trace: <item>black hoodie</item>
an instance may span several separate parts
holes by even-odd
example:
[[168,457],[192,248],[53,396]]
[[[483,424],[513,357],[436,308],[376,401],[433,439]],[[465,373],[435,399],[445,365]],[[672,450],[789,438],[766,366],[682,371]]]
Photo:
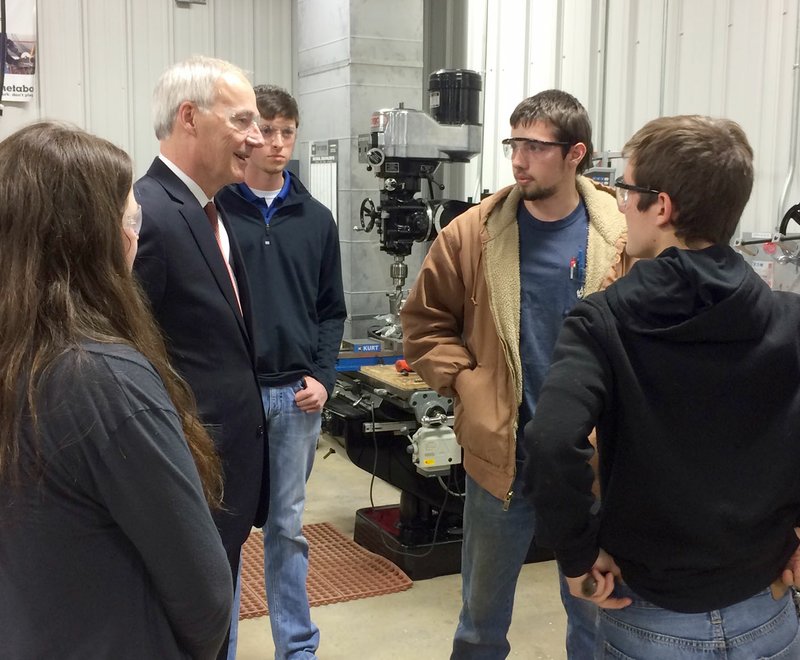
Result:
[[[696,251],[668,248],[655,259],[638,262],[627,276],[577,305],[564,324],[533,420],[525,429],[529,455],[523,471],[537,511],[537,543],[554,548],[565,575],[580,576],[591,568],[600,546],[614,557],[627,584],[641,596],[662,607],[683,612],[699,612],[724,607],[750,597],[776,579],[798,543],[793,531],[800,509],[800,295],[771,291],[738,254],[725,246]],[[597,427],[602,505],[600,513],[591,515],[593,472],[587,461],[593,452],[586,436]]]
[[258,377],[260,384],[266,386],[287,385],[308,374],[323,384],[330,395],[336,379],[335,367],[347,314],[343,291],[338,229],[330,211],[312,196],[297,178],[285,172],[290,178],[288,193],[274,212],[268,227],[259,208],[242,195],[237,185],[226,186],[215,197],[224,210],[240,246],[251,289]]

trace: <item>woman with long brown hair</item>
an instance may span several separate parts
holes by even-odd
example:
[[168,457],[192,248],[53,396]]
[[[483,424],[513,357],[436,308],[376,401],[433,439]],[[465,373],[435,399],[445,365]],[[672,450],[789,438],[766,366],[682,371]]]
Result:
[[221,469],[210,439],[194,416],[191,392],[168,364],[164,344],[130,272],[141,214],[131,191],[132,166],[126,153],[105,140],[61,124],[42,122],[23,128],[0,143],[0,645],[3,658],[214,658],[225,637],[230,617],[232,582],[227,559],[209,511],[221,503]]

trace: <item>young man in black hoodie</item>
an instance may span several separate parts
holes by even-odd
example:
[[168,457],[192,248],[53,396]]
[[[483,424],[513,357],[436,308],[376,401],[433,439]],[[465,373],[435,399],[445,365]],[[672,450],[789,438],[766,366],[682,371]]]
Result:
[[[667,658],[800,657],[800,633],[796,613],[780,577],[784,568],[795,566],[798,538],[794,530],[800,516],[800,296],[771,290],[729,245],[753,184],[752,150],[741,128],[732,121],[698,116],[664,117],[647,123],[625,146],[628,167],[616,183],[618,204],[628,223],[628,254],[642,258],[626,277],[579,303],[565,321],[533,420],[525,429],[528,457],[524,470],[538,515],[539,543],[553,548],[573,594],[584,597],[601,606],[596,657]],[[597,427],[602,508],[593,514],[591,447],[586,436]]]
[[266,145],[247,164],[244,183],[228,186],[216,195],[239,243],[250,281],[255,333],[256,367],[266,416],[270,455],[270,506],[264,533],[266,591],[276,658],[314,659],[319,642],[319,629],[311,622],[306,587],[309,547],[301,531],[306,482],[311,471],[320,429],[321,411],[335,383],[335,363],[340,345],[346,313],[342,282],[338,230],[330,210],[314,199],[301,182],[286,169],[295,144],[300,115],[295,99],[280,87],[262,85],[254,88],[260,117],[256,120]]

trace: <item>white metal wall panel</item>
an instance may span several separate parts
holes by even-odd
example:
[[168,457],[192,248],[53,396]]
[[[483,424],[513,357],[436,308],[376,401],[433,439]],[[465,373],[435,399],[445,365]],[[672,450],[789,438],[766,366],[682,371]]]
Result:
[[665,21],[665,1],[654,1],[643,4],[636,0],[626,0],[622,2],[613,2],[608,5],[608,22],[607,57],[603,114],[602,139],[595,139],[595,149],[601,150],[619,151],[627,138],[641,126],[644,120],[660,115],[662,94],[662,74]]
[[465,49],[466,53],[465,62],[454,63],[456,68],[463,67],[482,73],[483,85],[484,112],[482,112],[482,120],[484,128],[484,147],[481,153],[463,166],[466,195],[478,200],[484,186],[488,186],[488,178],[484,179],[484,174],[489,168],[484,167],[484,158],[493,159],[498,156],[494,149],[486,149],[485,141],[486,137],[486,130],[489,125],[486,109],[489,105],[485,102],[488,97],[486,90],[486,64],[488,60],[485,32],[488,21],[488,0],[467,0],[467,29]]
[[[526,57],[527,65],[527,89],[546,89],[554,87],[557,83],[556,79],[561,67],[559,51],[556,45],[556,40],[560,32],[559,28],[562,18],[559,12],[559,3],[554,0],[548,0],[544,2],[528,3],[528,36],[532,43],[540,44],[532,53],[529,49]],[[522,44],[518,44],[517,49],[522,51]],[[520,95],[517,103],[524,97]]]
[[37,0],[38,52],[36,97],[28,104],[8,104],[0,123],[0,140],[26,123],[42,118],[69,121],[114,142],[132,154],[138,175],[144,172],[159,148],[152,127],[151,102],[153,88],[162,71],[172,63],[194,54],[204,54],[230,60],[249,73],[254,83],[272,83],[281,85],[293,92],[292,0],[209,0],[207,5],[177,4],[172,0]]
[[170,1],[171,19],[170,23],[173,48],[173,61],[179,61],[196,54],[216,55],[215,33],[212,26],[213,20],[213,13],[217,4],[216,0],[211,0],[208,5],[197,5],[177,6]]
[[[800,118],[791,116],[793,69],[799,65],[794,62],[794,46],[800,36],[797,32],[797,9],[800,4],[772,0],[764,3],[752,3],[745,0],[731,0],[730,25],[730,47],[724,73],[726,85],[724,106],[720,113],[737,121],[743,126],[754,148],[757,178],[755,187],[742,221],[742,230],[772,232],[786,209],[778,207],[781,193],[790,162],[789,137],[793,121],[797,122]],[[800,200],[795,197],[788,200],[790,206]],[[800,191],[795,185],[794,196]]]
[[[797,44],[800,40],[798,11],[800,3],[770,0],[770,15],[775,18],[769,21],[765,52],[767,56],[765,68],[752,83],[757,90],[745,105],[753,108],[758,128],[757,141],[754,145],[759,183],[753,194],[750,211],[758,223],[750,223],[748,217],[742,222],[743,228],[750,231],[767,231],[777,224],[787,208],[800,200],[800,186],[796,180],[789,191],[790,195],[782,208],[779,204],[791,163],[800,168],[798,153],[790,154],[790,137],[793,124],[795,129],[800,118],[792,116],[792,96],[794,76],[800,76],[800,62],[795,61]],[[745,129],[752,138],[753,129],[746,124]]]
[[719,114],[724,96],[723,78],[719,74],[725,65],[727,44],[726,34],[722,29],[727,21],[722,5],[729,4],[725,1],[708,0],[693,3],[690,8],[682,2],[675,3],[677,16],[669,16],[667,49],[666,88],[664,114],[669,115],[685,112],[692,113]]
[[568,0],[561,3],[561,29],[556,43],[559,50],[556,54],[555,60],[557,64],[556,77],[556,85],[578,97],[592,116],[596,116],[600,109],[599,102],[599,85],[602,80],[602,52],[598,53],[598,41],[603,35],[603,27],[598,19],[597,0]]
[[[740,226],[747,231],[773,231],[783,211],[779,202],[790,164],[799,157],[788,152],[792,123],[800,120],[792,115],[792,87],[797,66],[794,53],[798,42],[798,0],[517,0],[471,0],[468,52],[471,67],[484,72],[485,102],[485,142],[480,174],[482,187],[494,190],[511,179],[509,163],[501,156],[498,135],[506,130],[508,114],[521,99],[553,86],[572,92],[586,105],[594,124],[595,150],[619,151],[628,137],[647,121],[660,115],[696,113],[730,117],[743,125],[756,154],[756,185]],[[797,172],[784,208],[800,200],[800,163]],[[525,78],[520,85],[520,63],[525,62]],[[486,15],[481,32],[479,23],[481,6]]]
[[[130,23],[125,2],[108,2],[104,0],[88,0],[82,3],[82,20],[84,35],[82,59],[82,84],[85,114],[83,125],[91,132],[102,136],[119,145],[130,145],[130,139],[136,137],[128,129],[131,124],[131,106],[128,44],[130,32]],[[95,35],[102,38],[90,38]]]
[[154,134],[152,118],[152,95],[155,82],[169,63],[176,60],[172,32],[174,4],[155,0],[126,0],[130,25],[130,37],[127,55],[129,64],[127,68],[131,82],[131,137],[127,144],[127,149],[132,156],[138,175],[145,171],[158,151],[158,144]]
[[[484,118],[484,150],[494,151],[498,165],[508,164],[498,146],[501,140],[508,136],[510,131],[508,119],[515,106],[523,96],[528,66],[522,51],[517,45],[524,44],[529,37],[527,18],[527,3],[523,0],[516,0],[509,2],[502,0],[504,10],[493,19],[490,14],[488,27],[491,31],[487,38],[487,53],[496,53],[496,61],[494,66],[487,66],[485,86],[487,99],[491,99],[491,111],[487,108]],[[483,186],[494,190],[513,181],[509,174],[510,166],[495,168],[497,173],[493,180]]]
[[[254,73],[254,45],[255,39],[254,0],[225,0],[221,2],[215,2],[212,15],[214,51],[218,57],[236,63],[249,72]],[[243,23],[241,19],[245,16],[250,17],[249,22]]]
[[[741,227],[749,231],[771,231],[782,213],[779,202],[790,165],[799,155],[789,153],[789,136],[798,118],[792,115],[792,90],[796,73],[795,53],[798,37],[798,0],[468,0],[468,51],[465,65],[484,74],[484,152],[464,169],[470,193],[495,189],[511,181],[510,164],[503,158],[498,142],[507,132],[508,115],[522,98],[554,85],[567,89],[583,101],[594,120],[596,149],[617,150],[646,121],[659,115],[693,112],[729,116],[742,124],[756,151],[757,181]],[[54,118],[73,122],[114,141],[133,154],[140,174],[158,149],[152,132],[150,104],[153,86],[167,64],[197,52],[230,59],[252,73],[254,83],[274,82],[294,91],[293,0],[208,0],[208,5],[177,5],[173,0],[37,0],[39,75],[35,99],[28,104],[8,103],[0,124],[0,139],[35,118]],[[785,206],[800,200],[800,167],[789,189]]]
[[296,59],[293,23],[293,0],[254,0],[252,27],[252,47],[253,61],[250,68],[254,73],[254,83],[259,84],[269,83],[279,85],[292,92],[296,92],[293,75],[297,67],[294,63]]
[[[85,104],[84,31],[82,0],[65,0],[58,2],[39,0],[37,10],[37,69],[39,97],[39,108],[31,105],[22,107],[25,120],[32,121],[39,118],[58,119],[85,126],[86,118]],[[14,108],[8,108],[0,122],[0,133],[5,134],[6,114],[13,115]]]

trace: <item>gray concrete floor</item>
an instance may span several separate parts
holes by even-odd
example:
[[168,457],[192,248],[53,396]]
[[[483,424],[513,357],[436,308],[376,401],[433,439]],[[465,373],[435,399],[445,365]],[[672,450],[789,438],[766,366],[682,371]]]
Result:
[[[450,575],[415,582],[410,590],[394,594],[312,608],[312,618],[322,631],[318,657],[322,660],[428,660],[448,658],[460,608],[461,575]],[[564,642],[566,619],[560,600],[554,561],[523,566],[516,594],[514,617],[509,634],[512,658],[560,660],[566,657]],[[370,475],[351,463],[335,439],[323,436],[320,441],[315,464],[309,484],[304,523],[328,522],[352,538],[356,510],[369,506]],[[264,617],[240,622],[238,660],[263,660],[273,657],[274,651],[268,619]],[[395,504],[399,501],[398,490],[376,478],[372,496],[376,506]],[[331,448],[334,452],[324,458]]]

